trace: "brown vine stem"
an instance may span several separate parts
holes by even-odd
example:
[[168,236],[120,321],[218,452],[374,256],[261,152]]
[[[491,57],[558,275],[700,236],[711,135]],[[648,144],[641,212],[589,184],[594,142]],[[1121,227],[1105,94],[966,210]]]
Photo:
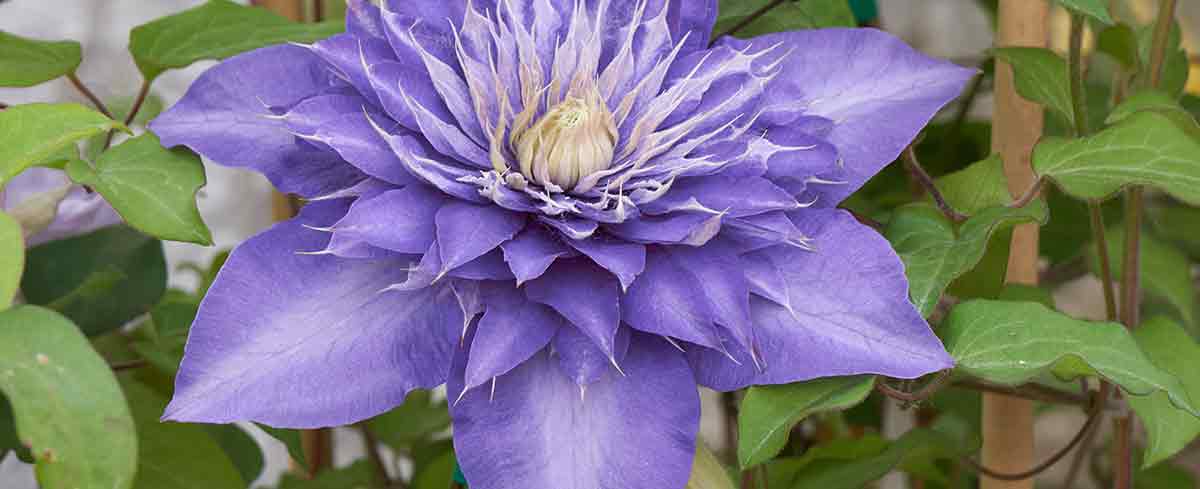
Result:
[[887,385],[883,377],[876,377],[875,389],[886,396],[901,401],[908,403],[920,402],[926,400],[941,389],[946,383],[950,377],[948,369],[938,372],[932,380],[918,390],[912,392],[908,392],[897,389]]
[[966,220],[967,216],[956,211],[945,199],[943,195],[936,186],[932,177],[924,170],[917,157],[914,145],[910,145],[903,151],[903,159],[906,167],[915,180],[933,199],[937,207],[946,217],[955,222],[961,222]]
[[406,489],[406,485],[401,480],[392,480],[388,473],[387,469],[380,451],[380,443],[371,428],[365,423],[360,423],[358,427],[364,439],[364,448],[370,463],[373,469],[373,473],[377,483],[382,487],[389,488]]
[[1039,196],[1044,185],[1044,179],[1037,177],[1021,196],[1008,205],[1013,208],[1022,208],[1028,205]]
[[[1135,185],[1127,191],[1125,203],[1125,242],[1122,269],[1120,314],[1122,322],[1130,329],[1136,328],[1140,322],[1140,237],[1144,207],[1144,188]],[[1132,415],[1127,411],[1114,420],[1115,439],[1114,444],[1114,489],[1129,489],[1133,487],[1132,437],[1133,423]],[[1170,31],[1173,24],[1177,4],[1176,0],[1162,0],[1153,33],[1150,55],[1148,86],[1157,89],[1160,84]]]
[[1067,445],[1041,463],[1029,469],[1023,471],[1012,473],[1000,471],[988,468],[969,457],[962,457],[964,464],[983,475],[990,478],[1005,481],[1017,481],[1030,479],[1045,471],[1059,462],[1094,431],[1100,421],[1108,392],[1107,387],[1102,387],[1100,391],[1094,396],[1092,405],[1089,409],[1088,417],[1084,424]]
[[97,110],[107,117],[115,120],[115,118],[108,108],[78,77],[75,72],[69,72],[67,77],[71,84],[86,98],[95,106]]
[[[1083,14],[1073,13],[1071,19],[1068,55],[1070,84],[1073,112],[1075,123],[1074,130],[1076,137],[1086,137],[1090,135],[1086,101],[1086,85],[1084,81],[1085,67],[1083,57],[1083,36],[1086,24]],[[1090,200],[1088,204],[1090,227],[1097,250],[1107,320],[1114,322],[1117,318],[1116,299],[1112,277],[1110,257],[1103,214],[1099,201]],[[1084,436],[1068,470],[1065,487],[1069,489],[1078,476],[1098,430],[1093,429],[1088,431]],[[1110,384],[1101,379],[1098,400],[1107,404]],[[1095,415],[1097,425],[1103,419],[1103,411]],[[1117,101],[1124,90],[1118,90]],[[1082,390],[1087,391],[1087,386],[1084,382]]]
[[716,36],[710,41],[710,45],[720,38],[727,35],[731,36],[748,26],[775,8],[787,2],[789,0],[773,0],[773,1],[754,12],[738,23],[724,32]]

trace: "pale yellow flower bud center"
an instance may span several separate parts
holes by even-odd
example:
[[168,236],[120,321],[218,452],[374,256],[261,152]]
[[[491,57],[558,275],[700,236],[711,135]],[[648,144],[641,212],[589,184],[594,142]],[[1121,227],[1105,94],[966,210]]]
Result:
[[[536,123],[517,137],[517,156],[521,173],[529,180],[542,185],[552,184],[564,190],[572,190],[580,179],[609,167],[612,161],[617,138],[617,131],[613,117],[599,96],[593,92],[584,98],[570,97],[553,107]],[[573,189],[580,192],[587,189]]]

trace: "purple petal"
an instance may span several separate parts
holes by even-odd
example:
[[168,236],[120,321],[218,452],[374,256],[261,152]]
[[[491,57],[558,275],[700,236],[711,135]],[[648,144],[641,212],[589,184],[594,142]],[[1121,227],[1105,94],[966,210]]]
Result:
[[797,223],[801,230],[815,237],[816,252],[780,245],[743,256],[746,274],[757,297],[751,298],[751,312],[756,340],[765,370],[759,371],[745,353],[734,353],[741,366],[717,351],[693,347],[688,354],[700,383],[718,390],[731,390],[754,384],[777,384],[801,381],[819,377],[870,373],[910,379],[953,366],[953,361],[909,299],[903,265],[883,237],[859,223],[843,210],[806,211],[804,221]]
[[568,325],[559,329],[553,340],[552,358],[556,359],[562,373],[579,385],[583,386],[599,380],[604,374],[615,370],[613,365],[620,365],[627,353],[632,331],[629,327],[619,327],[615,340],[615,358],[610,359],[586,336],[576,327]]
[[403,253],[419,254],[425,252],[433,241],[435,233],[435,217],[438,211],[448,200],[443,194],[424,185],[416,184],[399,189],[388,191],[372,198],[357,200],[348,213],[333,228],[335,235],[361,240],[375,246]]
[[598,225],[595,221],[568,217],[555,217],[539,216],[539,221],[559,231],[564,237],[575,240],[585,239],[593,235],[598,230]]
[[976,71],[925,56],[891,35],[874,29],[820,29],[769,34],[746,41],[724,36],[718,44],[761,51],[779,44],[784,48],[759,63],[774,63],[785,53],[778,75],[767,88],[764,118],[775,121],[796,120],[803,116],[819,116],[836,122],[827,138],[836,147],[845,164],[845,172],[840,176],[845,185],[823,187],[817,192],[825,206],[832,207],[856,190],[884,166],[894,160],[941,107],[956,97]]
[[339,34],[312,44],[310,50],[328,64],[328,69],[334,70],[340,78],[350,83],[360,95],[366,98],[374,106],[381,107],[380,99],[373,89],[367,67],[381,63],[395,61],[395,54],[385,40],[377,38],[360,37],[349,34]]
[[646,263],[646,248],[642,244],[626,243],[604,237],[593,237],[588,239],[566,241],[569,245],[590,258],[598,265],[617,276],[620,282],[622,291],[627,290],[644,268]]
[[412,388],[432,388],[445,380],[462,319],[452,295],[442,286],[411,292],[378,293],[383,287],[404,278],[404,264],[391,261],[345,260],[334,257],[297,255],[295,251],[322,247],[325,234],[303,228],[298,222],[314,222],[304,216],[279,224],[236,248],[205,298],[190,334],[173,399],[163,418],[175,421],[221,423],[249,420],[279,427],[306,428],[347,424],[377,415],[399,404]]
[[151,122],[150,129],[159,136],[165,147],[184,145],[216,162],[229,166],[250,168],[262,173],[282,191],[308,197],[323,195],[362,180],[363,174],[333,155],[323,154],[309,145],[301,143],[287,130],[284,120],[277,115],[305,99],[331,87],[337,82],[326,66],[306,48],[290,45],[279,45],[260,49],[233,57],[208,70],[197,79],[178,103]]
[[738,178],[718,176],[703,178],[689,178],[675,183],[663,197],[640,206],[641,211],[648,214],[661,214],[694,208],[696,202],[707,208],[726,213],[731,217],[743,217],[773,211],[795,210],[800,204],[786,191],[773,184],[768,179],[756,177]]
[[687,51],[703,49],[707,47],[710,36],[715,26],[718,10],[718,0],[701,0],[692,2],[678,1],[671,1],[669,6],[668,23],[671,28],[672,39],[678,43],[686,34],[687,38],[684,50]]
[[691,267],[704,264],[682,262],[670,252],[668,247],[655,247],[648,253],[645,270],[624,296],[621,305],[622,320],[637,329],[682,340],[716,349],[723,349],[707,298],[698,288],[697,278],[691,271]]
[[[486,311],[477,326],[471,345],[471,355],[465,370],[464,389],[471,389],[508,372],[545,347],[555,335],[564,321],[560,316],[545,306],[526,299],[523,293],[508,283],[490,283],[483,288]],[[459,392],[450,392],[454,396],[459,396]]]
[[525,225],[525,215],[511,212],[492,205],[478,205],[462,202],[452,201],[438,210],[435,220],[442,270],[447,271],[458,267],[496,248],[516,235]]
[[650,244],[677,244],[693,246],[701,246],[717,235],[721,227],[722,215],[702,211],[677,212],[666,216],[650,216],[613,225],[606,225],[605,229],[614,235],[634,242]]
[[451,409],[454,421],[456,455],[472,489],[520,489],[533,488],[582,489],[681,488],[687,483],[694,454],[700,414],[698,392],[682,355],[660,339],[640,335],[632,341],[624,377],[614,371],[583,389],[561,374],[546,353],[540,353],[497,381],[494,399],[483,389],[472,391]]
[[609,359],[615,361],[615,338],[620,321],[619,284],[614,276],[587,260],[577,259],[557,260],[544,275],[527,283],[525,287],[526,293],[530,299],[550,306],[591,339]]
[[[392,150],[386,139],[374,129],[372,122],[390,121],[377,112],[368,117],[368,107],[360,106],[351,112],[338,114],[328,113],[322,114],[306,113],[304,117],[319,124],[310,139],[327,145],[348,162],[368,175],[401,186],[417,182],[416,178],[406,170],[405,165]],[[403,128],[393,127],[393,129],[407,133]],[[333,106],[334,111],[342,108]]]
[[385,35],[379,8],[369,0],[347,0],[346,16],[347,26],[347,32],[355,36],[377,38],[383,39]]
[[571,255],[570,250],[563,245],[560,240],[540,225],[533,224],[528,226],[513,239],[501,245],[505,259],[516,278],[518,285],[541,276],[557,258]]
[[515,277],[504,260],[503,255],[500,249],[495,249],[448,272],[448,276],[473,280],[514,280]]

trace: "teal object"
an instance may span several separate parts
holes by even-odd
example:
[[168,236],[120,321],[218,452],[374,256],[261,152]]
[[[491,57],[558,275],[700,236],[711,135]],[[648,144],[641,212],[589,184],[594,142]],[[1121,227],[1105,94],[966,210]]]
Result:
[[461,485],[463,488],[467,487],[467,483],[464,475],[460,468],[456,463],[453,477],[454,481]]
[[876,0],[850,0],[850,5],[856,19],[857,23],[861,25],[870,23],[878,18],[878,9]]

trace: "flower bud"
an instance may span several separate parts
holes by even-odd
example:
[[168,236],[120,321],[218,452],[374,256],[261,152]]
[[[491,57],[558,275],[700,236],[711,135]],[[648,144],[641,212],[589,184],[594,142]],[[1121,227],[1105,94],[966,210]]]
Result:
[[[613,117],[597,93],[593,92],[585,98],[570,97],[552,108],[537,122],[517,138],[517,156],[521,172],[528,180],[544,186],[555,186],[564,190],[572,188],[582,178],[595,172],[608,168],[612,161],[617,137],[617,130]],[[587,191],[576,187],[575,191]]]

